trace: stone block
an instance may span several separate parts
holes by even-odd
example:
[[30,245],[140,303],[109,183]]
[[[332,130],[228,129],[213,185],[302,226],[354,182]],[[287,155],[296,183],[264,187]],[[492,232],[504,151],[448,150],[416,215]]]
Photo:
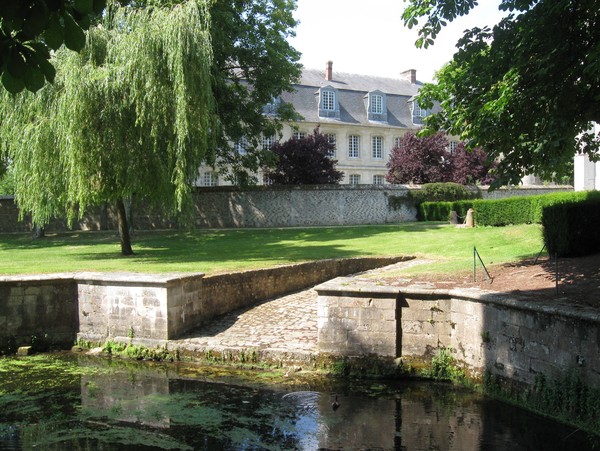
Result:
[[32,354],[33,353],[32,348],[31,346],[22,346],[17,348],[17,355],[20,356],[27,356]]

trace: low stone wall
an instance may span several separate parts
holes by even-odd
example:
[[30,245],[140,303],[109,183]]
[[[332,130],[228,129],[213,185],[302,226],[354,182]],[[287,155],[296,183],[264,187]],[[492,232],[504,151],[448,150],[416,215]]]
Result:
[[23,277],[18,278],[4,277],[0,278],[0,354],[3,349],[12,349],[21,345],[30,345],[35,342],[61,346],[72,344],[78,331],[77,302],[77,289],[70,275],[53,275],[49,276]]
[[156,344],[180,337],[218,315],[274,297],[309,287],[329,279],[392,264],[406,259],[405,257],[334,259],[205,277],[201,274],[162,274],[158,275],[129,273],[82,273],[47,276],[11,276],[0,278],[0,349],[5,349],[9,339],[17,345],[30,344],[33,335],[47,334],[50,342],[72,344],[76,337],[101,343],[109,338],[120,340],[134,340]]
[[319,297],[318,303],[319,351],[357,357],[366,353],[411,361],[427,361],[441,348],[450,348],[455,359],[467,367],[473,375],[481,377],[486,370],[495,375],[532,386],[538,373],[554,379],[569,370],[576,371],[585,382],[592,386],[600,387],[600,313],[593,309],[574,306],[558,301],[550,303],[519,297],[465,290],[402,289],[369,285],[349,278],[339,278],[316,287]]
[[380,257],[372,258],[361,258],[331,259],[235,273],[207,276],[203,280],[202,321],[206,321],[214,317],[242,307],[254,304],[261,301],[307,288],[342,275],[354,274],[372,269],[389,265],[412,258],[402,257]]

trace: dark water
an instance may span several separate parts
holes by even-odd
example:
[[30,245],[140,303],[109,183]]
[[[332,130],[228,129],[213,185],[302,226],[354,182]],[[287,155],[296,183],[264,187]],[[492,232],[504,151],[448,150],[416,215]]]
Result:
[[157,365],[68,356],[36,356],[19,359],[0,359],[0,450],[141,450],[162,449],[185,450],[343,450],[575,450],[600,449],[595,438],[571,428],[449,385],[418,382],[384,383],[380,382],[351,382],[289,388],[254,383],[242,384],[238,378],[210,375],[205,370],[179,365]]

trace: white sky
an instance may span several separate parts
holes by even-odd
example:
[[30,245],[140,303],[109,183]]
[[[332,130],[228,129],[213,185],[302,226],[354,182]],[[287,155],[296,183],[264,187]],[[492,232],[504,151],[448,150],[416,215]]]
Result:
[[480,5],[467,16],[462,17],[447,25],[439,34],[434,45],[426,49],[417,49],[414,45],[417,35],[416,27],[411,30],[404,27],[401,16],[406,3],[402,0],[297,0],[298,8],[293,16],[301,22],[296,29],[296,37],[290,40],[292,46],[302,53],[301,63],[307,68],[324,70],[327,60],[333,60],[333,71],[397,78],[400,72],[410,69],[416,69],[418,81],[431,82],[435,72],[445,63],[451,60],[455,50],[455,45],[464,30],[475,26],[494,25],[503,17],[498,9],[499,0],[480,0]]

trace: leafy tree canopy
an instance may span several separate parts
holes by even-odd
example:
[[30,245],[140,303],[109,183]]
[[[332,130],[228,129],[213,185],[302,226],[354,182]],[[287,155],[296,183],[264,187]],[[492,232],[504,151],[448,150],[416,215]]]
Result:
[[106,202],[115,204],[119,213],[122,254],[132,254],[123,202],[136,195],[172,214],[190,204],[192,183],[208,149],[213,148],[210,131],[219,126],[214,112],[211,78],[210,14],[207,0],[193,0],[173,7],[145,8],[116,7],[104,17],[102,25],[89,28],[85,47],[79,54],[60,48],[50,60],[58,69],[55,81],[35,93],[23,92],[14,96],[5,91],[0,94],[0,115],[3,119],[0,135],[0,143],[10,159],[16,182],[15,197],[22,214],[31,213],[33,223],[42,226],[53,216],[67,216],[70,221],[89,206]]
[[400,183],[423,184],[437,182],[450,182],[452,177],[452,165],[448,148],[448,141],[442,132],[426,137],[419,137],[409,131],[400,140],[399,145],[392,150],[387,164],[388,172],[385,179],[390,183]]
[[[420,92],[419,102],[426,107],[439,100],[442,111],[428,118],[424,133],[442,130],[461,137],[471,149],[481,145],[492,158],[499,158],[497,186],[506,183],[517,183],[526,174],[535,173],[548,180],[568,170],[568,163],[578,150],[597,160],[600,146],[600,137],[590,132],[592,122],[600,122],[600,0],[502,0],[499,8],[509,14],[492,29],[484,26],[467,30],[457,45],[458,51],[451,62],[436,73],[437,84],[426,84]],[[476,0],[411,0],[402,17],[408,27],[420,26],[418,46],[428,47],[432,43],[443,25],[461,15],[467,14],[476,4]]]
[[[213,24],[211,28],[214,62],[212,67],[213,89],[217,113],[220,119],[221,128],[217,136],[217,151],[207,163],[216,164],[235,182],[244,182],[246,173],[255,171],[270,160],[270,152],[261,146],[261,136],[273,136],[281,129],[282,121],[293,120],[296,116],[291,106],[276,102],[281,93],[290,90],[301,74],[300,55],[288,42],[288,38],[294,34],[293,30],[297,23],[293,16],[296,5],[296,0],[241,0],[233,2],[217,1],[212,4],[211,13]],[[232,144],[244,141],[244,153],[233,152]],[[268,103],[273,105],[272,114],[264,114],[263,109]]]
[[493,169],[496,165],[489,161],[487,154],[479,147],[467,152],[463,142],[458,143],[453,152],[449,152],[449,144],[444,134],[440,132],[429,136],[420,137],[413,133],[407,133],[400,139],[399,146],[392,149],[387,167],[388,167],[387,181],[391,183],[400,183],[423,184],[445,182],[452,182],[460,184],[488,184],[493,182]]
[[64,44],[67,48],[77,51],[81,50],[85,44],[84,30],[88,28],[94,18],[101,14],[105,7],[107,0],[5,0],[0,3],[0,71],[2,84],[9,92],[16,93],[25,89],[34,92],[40,89],[46,81],[51,82],[55,79],[55,69],[50,61],[50,50],[56,50]]
[[276,156],[277,162],[276,167],[266,174],[273,184],[283,185],[324,184],[337,184],[343,177],[344,173],[334,169],[337,161],[332,158],[336,146],[316,128],[312,134],[302,138],[293,138],[283,143],[275,143],[271,149]]

